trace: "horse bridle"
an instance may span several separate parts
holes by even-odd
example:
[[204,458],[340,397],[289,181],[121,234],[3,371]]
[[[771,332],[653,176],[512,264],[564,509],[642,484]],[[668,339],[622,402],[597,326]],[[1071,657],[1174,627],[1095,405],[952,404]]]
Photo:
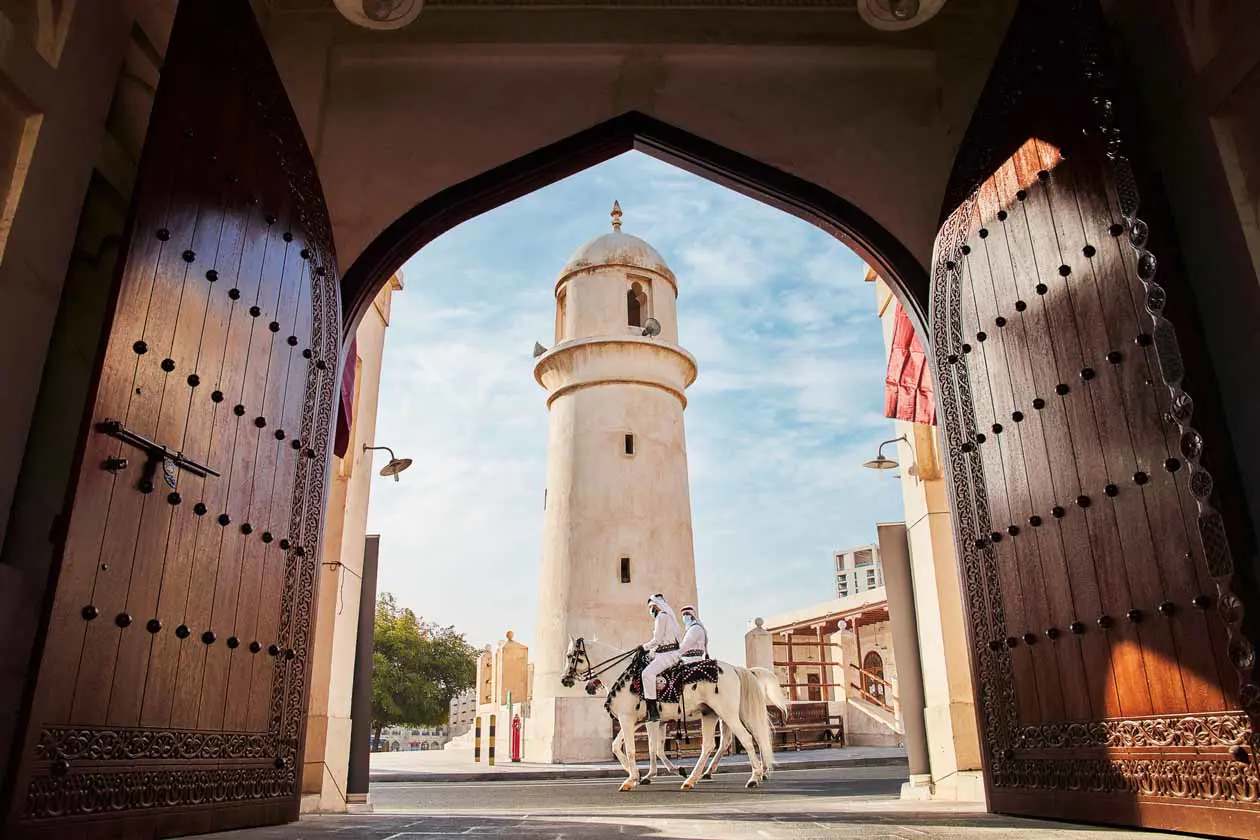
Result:
[[[587,681],[587,693],[595,693],[593,683],[600,676],[639,653],[640,648],[636,647],[595,664],[591,664],[583,637],[574,640],[572,651],[567,654],[568,667],[560,682],[567,688],[572,688],[578,678]],[[584,672],[579,670],[582,660],[586,663]]]

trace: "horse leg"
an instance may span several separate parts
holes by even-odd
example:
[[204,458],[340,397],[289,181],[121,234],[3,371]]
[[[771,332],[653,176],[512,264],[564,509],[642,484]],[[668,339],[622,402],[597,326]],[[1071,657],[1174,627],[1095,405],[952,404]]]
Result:
[[612,751],[614,756],[622,767],[628,771],[625,750],[625,732],[619,731],[612,743]]
[[676,773],[681,776],[685,776],[686,772],[672,762],[667,755],[664,745],[665,743],[663,723],[649,724],[649,727],[657,727],[657,737],[654,748],[652,750],[652,763],[653,771],[655,768],[655,762],[658,758],[667,773],[672,774]]
[[[711,779],[722,757],[728,753],[730,748],[731,740],[728,729],[722,724],[718,746],[711,758],[701,777],[703,779]],[[720,724],[720,719],[713,715],[713,725],[716,729]]]
[[763,765],[759,754],[756,749],[755,739],[743,723],[739,715],[737,702],[735,709],[731,711],[729,716],[722,716],[722,724],[724,728],[728,727],[748,755],[752,770],[752,774],[746,784],[746,788],[756,788],[763,777]]
[[715,739],[714,735],[716,727],[717,718],[713,715],[703,715],[701,719],[702,725],[701,733],[702,741],[700,753],[693,769],[681,786],[681,790],[692,790],[700,778],[700,774],[706,765],[707,760],[714,749]]
[[624,766],[628,773],[628,777],[618,789],[622,792],[629,792],[639,785],[639,776],[637,764],[637,746],[634,734],[637,727],[637,718],[621,715],[619,719],[621,733],[626,734],[623,744],[628,760]]
[[646,773],[640,780],[641,785],[650,785],[656,773],[657,765],[657,755],[660,750],[657,744],[653,731],[660,724],[646,723],[645,726],[648,737],[648,769]]

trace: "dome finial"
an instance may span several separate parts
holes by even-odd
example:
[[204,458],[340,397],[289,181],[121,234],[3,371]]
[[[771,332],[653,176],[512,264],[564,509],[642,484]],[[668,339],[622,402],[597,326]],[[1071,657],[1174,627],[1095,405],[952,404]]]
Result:
[[613,208],[610,215],[612,220],[611,224],[614,231],[620,231],[622,223],[621,218],[623,214],[618,201],[614,200]]

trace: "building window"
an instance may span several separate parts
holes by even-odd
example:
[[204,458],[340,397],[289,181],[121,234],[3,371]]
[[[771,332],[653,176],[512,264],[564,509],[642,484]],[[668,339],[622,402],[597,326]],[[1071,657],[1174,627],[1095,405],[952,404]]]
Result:
[[624,451],[627,456],[633,456],[635,453],[635,436],[631,433],[626,433],[624,436]]
[[876,587],[876,573],[874,569],[867,570],[867,587]]
[[620,559],[619,574],[621,583],[626,584],[631,583],[630,562],[630,557],[621,557]]
[[627,292],[627,321],[629,326],[642,327],[647,303],[647,297],[640,283],[635,282]]
[[545,487],[544,492],[544,509],[545,511],[547,507],[548,495],[548,491]]
[[860,567],[872,565],[874,561],[873,551],[868,548],[859,550],[854,552],[855,566]]
[[886,694],[884,682],[884,666],[882,658],[877,651],[868,651],[863,658],[862,669],[864,673],[863,688],[865,693],[881,701],[885,700]]
[[565,336],[567,312],[567,288],[563,288],[559,293],[557,302],[555,332],[555,339],[556,343],[563,341]]

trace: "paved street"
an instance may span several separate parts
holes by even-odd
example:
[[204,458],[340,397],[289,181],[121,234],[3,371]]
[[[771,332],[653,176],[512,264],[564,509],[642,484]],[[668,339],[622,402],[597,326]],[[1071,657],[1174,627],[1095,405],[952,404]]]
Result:
[[404,840],[412,838],[498,837],[534,840],[606,840],[610,837],[697,840],[817,840],[836,838],[946,838],[950,840],[1139,840],[1150,840],[1173,835],[1119,831],[977,814],[974,804],[903,802],[897,798],[905,769],[892,767],[861,767],[779,771],[763,789],[744,790],[745,774],[724,773],[687,795],[678,790],[675,779],[622,795],[609,780],[578,780],[379,784],[373,786],[374,815],[312,817],[290,826],[212,835],[213,840]]

